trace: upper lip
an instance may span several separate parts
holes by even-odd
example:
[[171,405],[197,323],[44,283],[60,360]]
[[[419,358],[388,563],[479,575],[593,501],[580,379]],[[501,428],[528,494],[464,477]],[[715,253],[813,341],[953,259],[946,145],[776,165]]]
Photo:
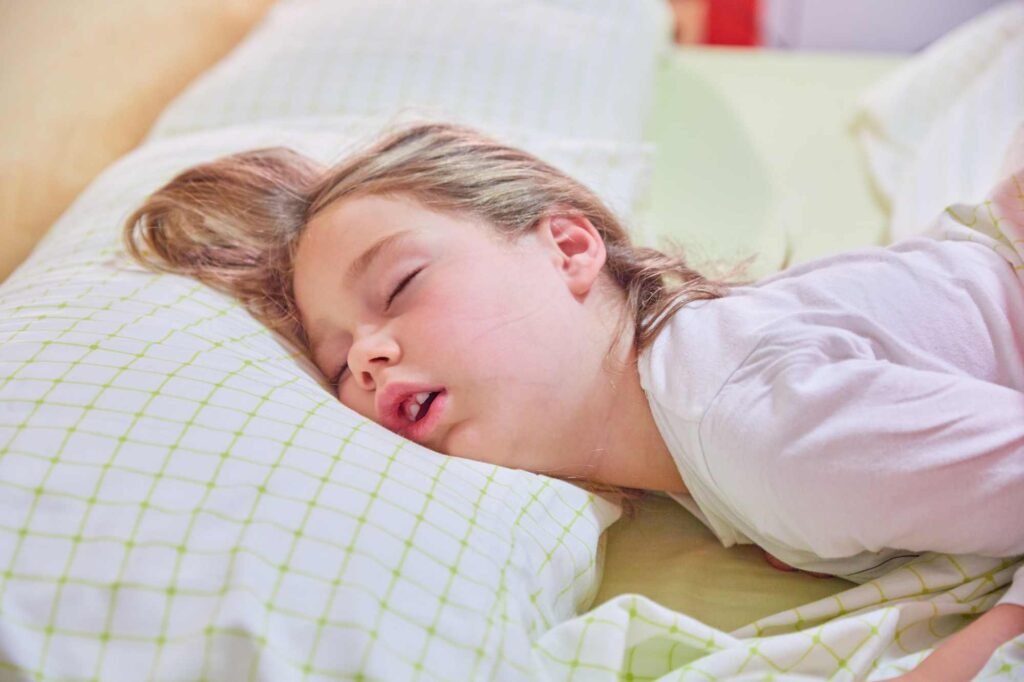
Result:
[[408,426],[412,424],[401,409],[402,404],[409,398],[420,393],[431,393],[441,391],[443,387],[425,384],[402,382],[393,382],[385,385],[382,389],[377,391],[375,405],[378,417],[382,425],[389,430],[402,434]]

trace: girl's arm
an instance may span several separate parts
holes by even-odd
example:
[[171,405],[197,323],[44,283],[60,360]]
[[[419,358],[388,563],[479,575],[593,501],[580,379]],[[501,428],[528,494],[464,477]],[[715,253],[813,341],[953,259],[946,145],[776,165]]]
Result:
[[981,670],[992,654],[1000,645],[1024,632],[1024,606],[1004,603],[994,607],[965,628],[948,638],[930,655],[912,671],[895,679],[906,682],[919,680],[933,682],[965,682],[973,679],[977,672]]
[[[780,542],[823,556],[852,556],[862,551],[888,547],[913,551],[1003,557],[1024,555],[1024,412],[1024,392],[967,376],[919,369],[855,354],[860,340],[836,328],[809,339],[768,337],[742,368],[743,383],[720,393],[702,421],[702,441],[712,477],[738,513],[755,519]],[[908,679],[971,679],[998,646],[1024,629],[1024,570],[1018,569],[1003,602],[937,648]]]

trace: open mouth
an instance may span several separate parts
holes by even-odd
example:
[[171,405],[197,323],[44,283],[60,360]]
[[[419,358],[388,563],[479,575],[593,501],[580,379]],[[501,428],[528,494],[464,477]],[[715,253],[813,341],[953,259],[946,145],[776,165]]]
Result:
[[439,392],[423,392],[411,396],[403,403],[402,410],[403,415],[411,422],[416,422],[422,420],[427,414],[434,400],[439,394]]

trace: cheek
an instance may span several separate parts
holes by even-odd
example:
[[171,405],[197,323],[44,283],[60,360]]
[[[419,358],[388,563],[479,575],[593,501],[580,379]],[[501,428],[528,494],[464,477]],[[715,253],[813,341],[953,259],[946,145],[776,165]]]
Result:
[[375,411],[374,394],[359,388],[355,383],[352,377],[348,377],[343,384],[340,395],[340,400],[342,404],[358,413],[363,417],[371,420],[375,420]]
[[406,319],[402,334],[411,343],[416,363],[484,381],[502,380],[506,390],[522,382],[539,388],[558,373],[554,371],[566,361],[565,325],[569,323],[563,292],[558,289],[549,272],[519,266],[514,273],[500,261],[489,270],[474,269],[467,275],[430,287]]

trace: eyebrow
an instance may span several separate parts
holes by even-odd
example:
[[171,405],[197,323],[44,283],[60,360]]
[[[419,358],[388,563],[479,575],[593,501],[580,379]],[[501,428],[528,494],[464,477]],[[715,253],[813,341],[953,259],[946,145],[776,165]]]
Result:
[[412,234],[412,230],[404,230],[387,236],[377,241],[352,262],[343,279],[345,286],[350,286],[367,271],[378,258],[386,251],[393,248]]

